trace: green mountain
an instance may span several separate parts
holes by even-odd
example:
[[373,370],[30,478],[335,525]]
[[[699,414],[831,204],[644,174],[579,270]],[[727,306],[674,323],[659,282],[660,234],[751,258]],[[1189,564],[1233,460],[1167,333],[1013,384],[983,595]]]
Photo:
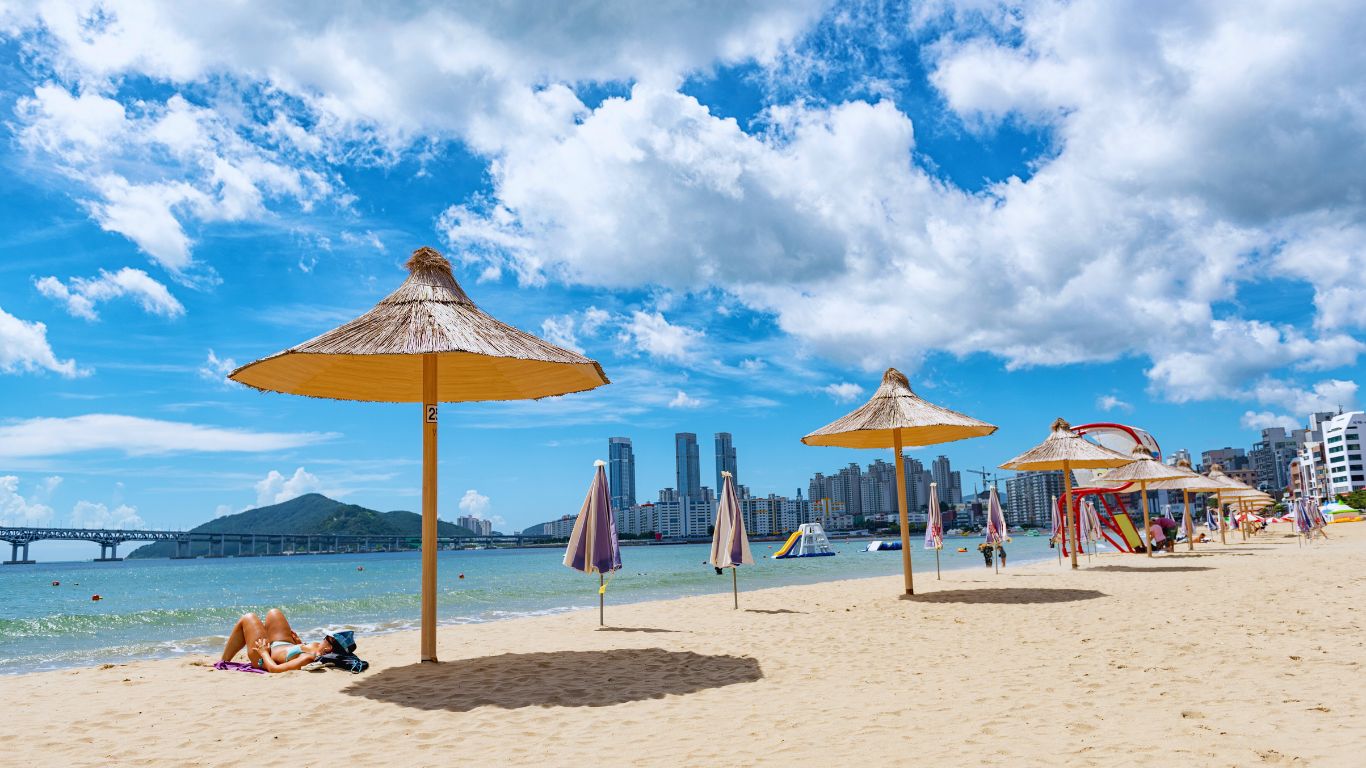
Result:
[[[391,536],[420,536],[421,515],[408,511],[380,512],[356,505],[346,504],[313,492],[281,503],[248,510],[237,514],[219,517],[190,530],[197,533],[320,534]],[[127,558],[169,558],[175,554],[175,542],[154,542],[132,551]],[[471,536],[476,534],[468,529],[445,521],[438,521],[438,536]],[[191,554],[199,557],[208,553],[208,543],[194,543]]]

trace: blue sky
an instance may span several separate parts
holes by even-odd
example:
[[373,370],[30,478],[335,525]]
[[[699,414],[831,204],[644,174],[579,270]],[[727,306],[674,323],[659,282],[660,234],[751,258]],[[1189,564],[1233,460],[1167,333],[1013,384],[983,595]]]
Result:
[[[922,396],[1000,426],[995,436],[918,451],[990,468],[1043,438],[1052,419],[1124,421],[1151,430],[1165,450],[1249,445],[1263,426],[1296,424],[1313,408],[1356,406],[1366,300],[1366,208],[1365,13],[1353,4],[935,2],[895,5],[776,1],[748,3],[581,4],[570,17],[546,16],[543,3],[440,3],[379,12],[359,2],[283,16],[271,3],[192,10],[170,3],[56,3],[0,9],[0,226],[0,516],[4,522],[181,527],[313,489],[378,509],[418,508],[420,430],[415,406],[338,403],[255,393],[223,381],[228,369],[307,339],[365,310],[399,284],[409,251],[430,244],[450,256],[467,291],[491,315],[598,359],[615,383],[592,393],[539,403],[450,405],[442,415],[441,515],[472,510],[512,529],[575,511],[610,435],[634,439],[643,497],[673,483],[672,433],[698,432],[709,477],[712,432],[734,433],[741,480],[758,492],[793,493],[812,474],[883,454],[801,447],[799,437],[861,403],[889,364],[903,369]],[[86,548],[47,544],[39,557],[88,556]]]

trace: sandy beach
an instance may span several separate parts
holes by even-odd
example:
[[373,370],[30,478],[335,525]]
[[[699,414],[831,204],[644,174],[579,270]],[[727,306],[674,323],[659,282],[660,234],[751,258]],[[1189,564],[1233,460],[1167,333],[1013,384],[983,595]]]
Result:
[[416,632],[359,638],[372,670],[357,677],[337,670],[266,676],[212,671],[210,657],[192,657],[0,678],[7,713],[0,725],[0,763],[7,765],[450,765],[615,763],[637,765],[790,764],[793,760],[868,765],[1359,765],[1366,734],[1361,607],[1366,598],[1366,524],[1330,526],[1331,540],[1302,549],[1281,525],[1254,540],[1155,557],[1108,555],[1075,573],[1048,562],[994,574],[984,569],[918,578],[916,599],[898,599],[900,577],[855,580],[741,593],[741,611],[731,610],[729,595],[608,607],[609,630],[598,630],[596,610],[441,629],[439,665],[418,665]]

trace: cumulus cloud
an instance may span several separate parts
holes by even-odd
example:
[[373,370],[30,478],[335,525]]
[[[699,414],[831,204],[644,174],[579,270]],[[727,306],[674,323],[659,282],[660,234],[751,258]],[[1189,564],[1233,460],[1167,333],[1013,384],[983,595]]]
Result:
[[107,504],[80,500],[74,506],[71,514],[70,525],[75,528],[128,529],[146,528],[146,522],[138,513],[136,507],[120,503],[111,509]]
[[488,514],[491,506],[489,497],[480,493],[475,489],[467,489],[458,503],[458,507],[464,515],[470,516],[490,522],[495,530],[507,529],[507,522],[502,516]]
[[837,382],[825,386],[821,389],[837,402],[842,403],[853,402],[863,393],[864,389],[861,385],[850,382]]
[[675,396],[667,403],[667,407],[678,409],[693,409],[701,407],[704,401],[690,396],[684,390],[677,390]]
[[336,437],[336,433],[298,432],[262,432],[112,414],[90,414],[63,418],[32,418],[0,425],[0,458],[8,459],[66,455],[90,451],[110,450],[133,456],[179,453],[269,452],[315,444]]
[[40,293],[64,304],[71,315],[89,320],[98,320],[95,304],[122,297],[132,298],[147,313],[171,318],[185,315],[184,306],[173,296],[165,285],[152,278],[144,271],[126,267],[114,273],[102,270],[96,278],[73,277],[65,284],[53,275],[37,279],[35,284]]
[[1353,381],[1331,379],[1318,382],[1310,387],[1301,387],[1279,380],[1268,378],[1257,382],[1251,389],[1251,396],[1260,403],[1280,408],[1295,414],[1307,415],[1314,412],[1336,411],[1340,408],[1351,409],[1355,407],[1358,385]]
[[571,315],[561,315],[547,318],[542,322],[541,335],[551,343],[583,355],[584,349],[579,345],[575,330],[575,318]]
[[624,342],[633,344],[637,350],[655,358],[672,361],[684,361],[693,357],[698,346],[705,336],[703,331],[682,325],[671,324],[660,312],[645,312],[636,310],[624,324],[620,338]]
[[27,322],[8,313],[0,307],[0,373],[34,372],[43,370],[53,372],[67,378],[73,378],[88,374],[85,370],[79,369],[73,359],[62,360],[57,357],[48,341],[46,325],[40,322]]
[[14,475],[2,475],[0,479],[0,525],[27,527],[41,526],[51,524],[54,509],[38,500],[42,490],[29,499],[20,494],[20,479]]
[[257,497],[257,506],[265,506],[280,503],[308,493],[319,492],[323,489],[318,477],[308,472],[302,467],[298,467],[291,477],[286,477],[276,470],[271,470],[266,477],[254,484]]
[[1274,413],[1269,411],[1249,411],[1245,412],[1241,418],[1241,424],[1244,428],[1258,431],[1269,428],[1282,427],[1288,431],[1303,428],[1303,423],[1298,419],[1287,415]]

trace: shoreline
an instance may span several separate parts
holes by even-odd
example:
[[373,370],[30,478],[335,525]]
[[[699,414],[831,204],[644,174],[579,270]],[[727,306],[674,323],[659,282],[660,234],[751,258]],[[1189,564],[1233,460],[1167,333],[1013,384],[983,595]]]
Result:
[[[109,663],[122,665],[146,662],[172,661],[205,655],[209,650],[203,646],[214,644],[221,646],[226,640],[226,635],[201,634],[195,636],[150,640],[143,643],[151,650],[115,654],[101,661],[76,661],[29,668],[0,668],[0,678],[79,669],[90,669]],[[596,611],[587,601],[591,599],[585,591],[585,603],[581,605],[499,610],[491,617],[450,616],[438,617],[438,628],[442,629]],[[391,617],[367,622],[337,622],[316,626],[296,626],[306,640],[327,632],[350,629],[362,637],[381,637],[418,632],[416,617]],[[626,606],[729,595],[729,590],[723,586],[705,594],[681,594],[665,596],[634,593],[619,593],[609,600],[609,605]],[[877,575],[856,575],[809,580],[801,578],[788,584],[755,588],[754,592],[791,587],[895,578],[899,584],[901,576]],[[914,548],[917,585],[934,576],[932,564],[926,562],[932,551]],[[1010,570],[1022,570],[1032,565],[1053,562],[1050,558],[1039,555],[1026,555],[1011,561]],[[950,563],[943,569],[945,573],[983,569],[982,563],[974,558],[970,563]],[[314,553],[318,555],[347,556],[354,553]],[[417,556],[415,551],[393,554]],[[136,562],[162,562],[158,560],[140,560]],[[262,606],[259,613],[273,606]]]
[[[619,760],[641,765],[774,764],[857,755],[865,764],[1110,765],[1119,760],[1136,765],[1355,764],[1366,695],[1342,681],[1362,672],[1360,605],[1366,597],[1366,526],[1332,526],[1330,540],[1301,548],[1279,529],[1250,540],[1157,556],[1105,554],[1077,571],[1047,560],[1013,566],[998,575],[975,568],[946,571],[941,582],[917,572],[915,597],[902,599],[898,575],[741,591],[739,612],[731,609],[729,593],[607,606],[607,628],[598,629],[596,610],[440,628],[437,664],[419,664],[416,631],[357,638],[371,671],[253,675],[210,671],[207,655],[0,677],[0,695],[23,704],[0,728],[14,748],[0,762],[90,764],[321,764],[327,762],[445,764],[454,753],[470,764],[563,764],[584,759],[584,734],[591,733]],[[282,712],[329,711],[326,728],[292,728],[257,718],[263,696]],[[241,727],[253,728],[253,739],[232,736]]]

